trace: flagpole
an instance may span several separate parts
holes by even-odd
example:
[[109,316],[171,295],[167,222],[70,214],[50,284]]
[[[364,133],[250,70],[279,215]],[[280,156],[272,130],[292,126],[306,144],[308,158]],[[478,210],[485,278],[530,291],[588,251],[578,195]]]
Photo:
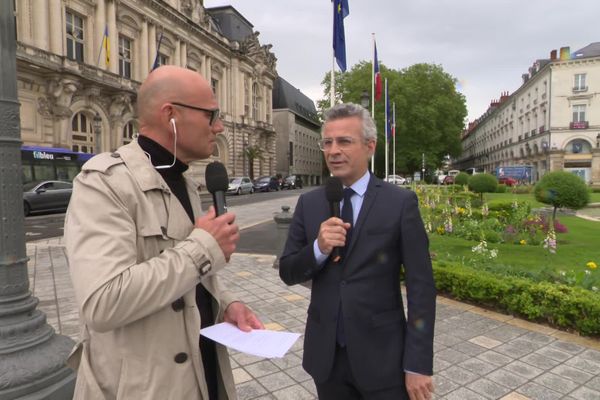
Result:
[[395,101],[393,104],[393,116],[392,131],[393,151],[393,167],[392,172],[395,177],[396,173],[396,127],[395,106]]
[[330,107],[333,107],[335,104],[335,66],[336,58],[335,60],[335,55],[334,53],[332,60],[331,76],[330,81],[331,82],[330,89]]
[[388,86],[387,77],[385,80],[385,170],[384,180],[385,178],[387,181],[389,171],[388,160],[389,153],[388,134],[388,128],[389,130],[388,123]]
[[[371,109],[371,117],[375,123],[375,66],[375,58],[372,61],[372,78]],[[375,151],[371,158],[371,171],[374,175],[375,171]],[[372,33],[373,53],[375,55],[375,33]]]

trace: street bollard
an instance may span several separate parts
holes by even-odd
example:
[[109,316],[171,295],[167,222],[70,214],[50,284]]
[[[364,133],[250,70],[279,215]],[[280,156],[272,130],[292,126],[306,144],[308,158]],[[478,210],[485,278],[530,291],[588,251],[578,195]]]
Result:
[[281,206],[282,211],[275,214],[273,218],[276,223],[277,227],[277,241],[276,245],[277,255],[275,261],[274,259],[273,268],[278,269],[279,267],[279,257],[283,251],[288,234],[290,224],[291,224],[293,216],[290,212],[290,206]]

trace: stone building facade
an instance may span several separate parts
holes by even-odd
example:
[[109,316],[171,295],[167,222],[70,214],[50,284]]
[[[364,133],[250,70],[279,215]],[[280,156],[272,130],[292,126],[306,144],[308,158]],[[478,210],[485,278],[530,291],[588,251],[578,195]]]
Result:
[[284,79],[279,76],[275,82],[273,93],[273,104],[274,126],[277,133],[277,162],[276,173],[284,177],[290,175],[299,175],[305,185],[318,185],[322,183],[323,163],[323,156],[318,147],[318,142],[321,137],[321,125],[318,119],[314,102]]
[[524,83],[513,94],[503,93],[499,100],[492,101],[486,113],[475,121],[470,123],[462,138],[463,155],[452,164],[459,169],[474,167],[493,173],[497,167],[513,165],[530,165],[532,169],[532,182],[536,181],[548,171],[564,170],[577,174],[587,183],[600,185],[600,42],[596,42],[572,53],[568,47],[552,51],[549,59],[537,60],[522,77]]
[[[275,133],[272,123],[272,90],[276,74],[276,59],[270,50],[271,45],[261,45],[252,25],[232,7],[205,8],[201,0],[17,0],[16,4],[18,93],[21,106],[21,135],[24,145],[46,146],[88,153],[110,151],[132,140],[137,131],[136,110],[136,90],[155,65],[170,64],[188,68],[202,74],[212,85],[220,104],[225,130],[219,137],[212,159],[224,162],[230,175],[241,175],[245,169],[243,151],[247,145],[259,145],[264,150],[263,161],[256,163],[255,170],[272,175],[275,171]],[[201,181],[206,161],[191,166],[190,173]],[[237,28],[236,37],[228,26],[222,27],[223,16]]]

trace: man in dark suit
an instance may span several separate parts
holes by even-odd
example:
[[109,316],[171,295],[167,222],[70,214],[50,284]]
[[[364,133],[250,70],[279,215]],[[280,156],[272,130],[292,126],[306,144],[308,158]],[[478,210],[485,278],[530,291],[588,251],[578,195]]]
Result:
[[[376,128],[366,109],[354,104],[340,104],[327,111],[320,145],[331,173],[342,181],[345,189],[341,218],[332,217],[324,188],[319,188],[302,195],[298,200],[286,245],[280,260],[280,277],[286,284],[291,285],[312,279],[312,291],[305,333],[303,367],[314,379],[320,400],[361,399],[431,399],[433,389],[432,378],[434,322],[435,318],[435,290],[428,247],[428,240],[418,208],[418,200],[414,193],[382,181],[368,172],[368,164],[376,146]],[[400,277],[402,265],[406,281],[409,318],[405,317],[400,288]],[[342,259],[336,263],[330,255],[336,246],[342,250]]]

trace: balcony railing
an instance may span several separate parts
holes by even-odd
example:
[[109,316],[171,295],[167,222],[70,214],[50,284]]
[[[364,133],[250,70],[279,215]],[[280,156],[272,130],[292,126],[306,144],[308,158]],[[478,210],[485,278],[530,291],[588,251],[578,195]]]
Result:
[[587,121],[579,121],[575,122],[571,122],[570,125],[570,129],[587,129],[589,126],[589,122]]
[[543,125],[539,127],[539,134],[543,133],[545,130],[545,126]]
[[582,87],[577,86],[575,87],[573,87],[573,92],[585,92],[589,89],[588,88],[587,86],[580,86]]

